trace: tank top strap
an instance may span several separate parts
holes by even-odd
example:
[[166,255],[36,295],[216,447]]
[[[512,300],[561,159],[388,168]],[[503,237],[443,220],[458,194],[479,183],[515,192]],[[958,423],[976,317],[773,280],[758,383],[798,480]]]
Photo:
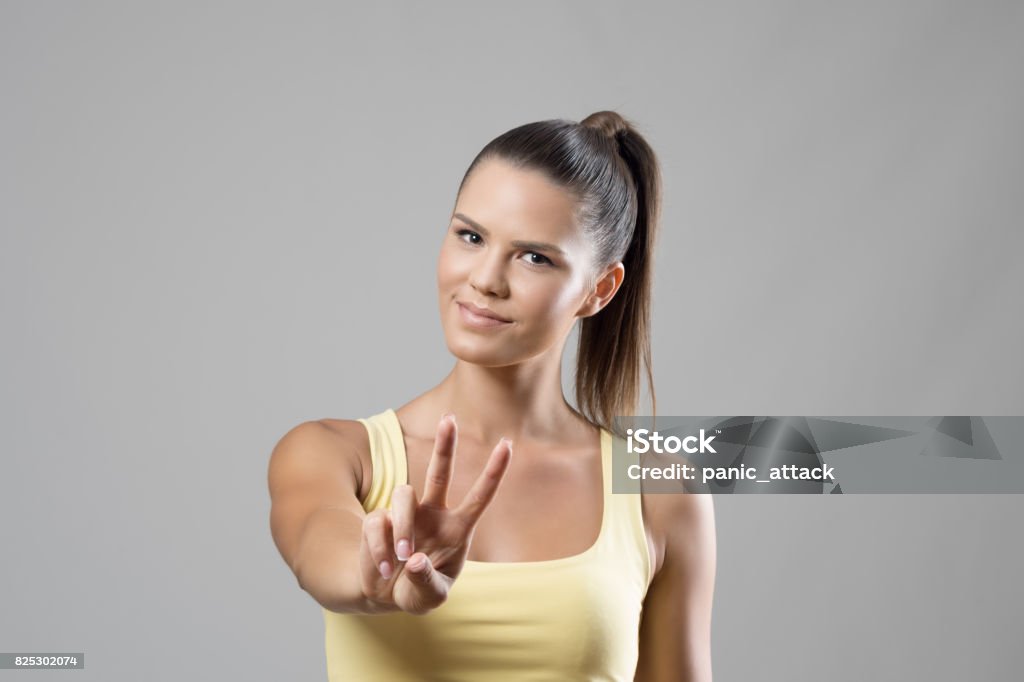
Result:
[[[613,448],[618,437],[606,429],[602,429],[602,446],[604,493],[604,500],[608,512],[603,516],[607,527],[602,534],[602,543],[601,552],[618,563],[630,563],[629,567],[623,566],[623,576],[629,575],[642,578],[644,582],[638,586],[645,593],[652,576],[653,568],[644,524],[642,508],[642,495],[638,493],[613,493]],[[620,451],[625,451],[625,444],[619,439]]]
[[395,486],[406,483],[408,479],[403,438],[397,416],[391,408],[369,417],[358,419],[368,430],[371,461],[371,486],[366,498],[362,503],[364,510],[368,512],[378,508],[386,508],[390,506],[392,492]]

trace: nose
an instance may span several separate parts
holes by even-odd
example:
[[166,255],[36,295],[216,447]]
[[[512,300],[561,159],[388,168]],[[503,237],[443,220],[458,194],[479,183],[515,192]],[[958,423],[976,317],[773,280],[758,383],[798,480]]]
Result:
[[472,287],[482,294],[503,297],[508,295],[508,286],[505,274],[505,266],[500,251],[494,250],[491,254],[479,255],[478,261],[470,273],[469,282]]

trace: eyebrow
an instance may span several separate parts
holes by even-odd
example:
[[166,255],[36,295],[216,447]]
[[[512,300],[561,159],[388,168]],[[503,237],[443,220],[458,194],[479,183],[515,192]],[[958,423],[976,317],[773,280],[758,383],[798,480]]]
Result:
[[[567,256],[566,252],[561,248],[555,245],[549,243],[530,241],[517,240],[511,242],[511,245],[517,248],[521,248],[539,251],[544,251],[554,253],[563,256]],[[489,231],[480,224],[461,213],[455,212],[452,217],[457,218],[468,224],[485,236],[489,236]]]

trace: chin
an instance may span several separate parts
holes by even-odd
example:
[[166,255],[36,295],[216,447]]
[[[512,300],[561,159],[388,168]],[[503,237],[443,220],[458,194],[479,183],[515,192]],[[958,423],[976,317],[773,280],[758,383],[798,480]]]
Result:
[[450,353],[460,360],[472,364],[489,367],[499,367],[514,364],[517,360],[509,355],[508,350],[486,339],[467,339],[458,334],[458,338],[446,337],[446,344]]

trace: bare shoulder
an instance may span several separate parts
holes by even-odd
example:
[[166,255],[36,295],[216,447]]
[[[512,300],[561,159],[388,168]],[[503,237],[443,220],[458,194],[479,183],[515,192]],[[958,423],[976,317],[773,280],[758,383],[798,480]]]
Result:
[[686,492],[681,485],[678,493],[642,493],[642,506],[645,528],[654,553],[654,575],[658,574],[665,566],[666,559],[683,554],[695,555],[699,552],[714,552],[715,523],[712,494]]
[[274,447],[269,461],[268,482],[272,498],[277,490],[295,479],[319,479],[335,487],[340,481],[345,489],[350,489],[362,500],[369,488],[370,457],[369,452],[369,438],[365,427],[356,420],[334,419],[321,419],[303,422],[288,430]]
[[358,497],[360,501],[365,499],[370,490],[372,470],[369,439],[366,427],[357,420],[339,419],[322,419],[317,422],[333,434],[337,442],[339,450],[349,455],[349,463],[355,466],[355,471],[358,477]]

